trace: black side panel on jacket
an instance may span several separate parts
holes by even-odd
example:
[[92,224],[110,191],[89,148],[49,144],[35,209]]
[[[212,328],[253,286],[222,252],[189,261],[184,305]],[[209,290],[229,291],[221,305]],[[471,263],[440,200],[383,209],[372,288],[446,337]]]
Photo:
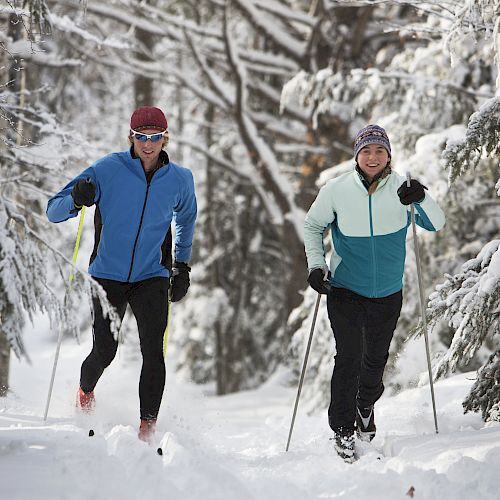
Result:
[[170,271],[172,270],[172,235],[171,228],[170,226],[161,247],[162,256],[161,263],[164,266]]
[[102,228],[102,220],[100,212],[99,205],[96,204],[94,219],[95,238],[94,243],[94,247],[90,258],[89,265],[93,262],[96,257],[100,241]]

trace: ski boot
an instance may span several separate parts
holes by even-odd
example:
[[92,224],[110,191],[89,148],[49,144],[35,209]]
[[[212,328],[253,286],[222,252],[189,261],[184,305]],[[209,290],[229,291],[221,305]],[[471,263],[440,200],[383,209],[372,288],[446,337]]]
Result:
[[335,450],[340,457],[347,463],[351,463],[355,462],[358,458],[355,448],[354,430],[350,429],[343,429],[341,428],[334,431],[334,438],[333,436]]
[[365,408],[357,407],[356,416],[356,432],[358,436],[361,441],[368,442],[372,441],[375,436],[376,432],[376,427],[374,419],[374,404]]
[[154,437],[156,425],[156,419],[141,419],[138,435],[138,438],[143,441],[150,445],[153,444]]
[[83,391],[83,390],[80,386],[77,391],[76,400],[76,407],[84,413],[89,414],[93,412],[95,405],[95,399],[93,390],[87,393]]

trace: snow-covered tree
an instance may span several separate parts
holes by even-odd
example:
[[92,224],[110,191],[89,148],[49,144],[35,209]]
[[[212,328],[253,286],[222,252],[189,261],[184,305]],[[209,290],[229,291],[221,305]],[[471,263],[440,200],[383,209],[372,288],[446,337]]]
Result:
[[19,9],[8,13],[6,24],[16,28],[9,31],[2,46],[2,55],[12,69],[10,78],[0,90],[0,119],[2,123],[0,149],[0,329],[1,347],[0,394],[4,396],[8,388],[8,375],[10,348],[18,356],[29,358],[29,351],[23,342],[22,333],[26,319],[33,321],[36,313],[41,312],[48,314],[56,334],[61,328],[66,332],[78,333],[78,325],[73,312],[81,297],[97,295],[103,303],[105,311],[116,321],[116,316],[110,309],[103,291],[84,273],[74,270],[74,279],[68,284],[72,261],[55,247],[56,232],[47,222],[44,213],[47,199],[52,193],[55,173],[59,179],[65,163],[77,159],[76,152],[54,155],[53,152],[67,149],[70,133],[41,103],[40,95],[44,92],[43,88],[27,89],[23,73],[30,69],[20,54],[29,53],[33,55],[40,50],[40,34],[34,35],[31,30],[25,32],[25,37],[18,35],[34,23],[43,28],[47,12],[45,2],[30,2],[33,11]]
[[[436,287],[436,292],[431,295],[428,308],[431,327],[444,318],[453,329],[454,333],[450,347],[434,368],[436,376],[441,376],[456,368],[458,361],[466,362],[485,344],[497,345],[500,332],[499,312],[500,308],[500,240],[492,240],[483,247],[476,257],[466,262],[458,273],[446,276],[446,281]],[[465,137],[448,143],[442,157],[444,166],[449,170],[449,181],[451,185],[464,173],[478,168],[481,164],[488,163],[487,158],[498,169],[500,130],[500,49],[498,36],[500,25],[500,6],[498,2],[481,1],[477,3],[467,2],[457,17],[452,39],[459,40],[471,36],[471,30],[464,29],[464,15],[487,28],[485,38],[492,41],[497,73],[495,96],[485,102],[469,119]],[[484,419],[498,419],[498,407],[500,395],[498,389],[498,372],[500,368],[500,360],[496,350],[478,372],[477,380],[464,403],[465,411],[481,411]],[[500,196],[500,182],[497,175],[490,185],[492,193],[494,182],[496,191]],[[477,31],[473,31],[472,36],[477,39]]]

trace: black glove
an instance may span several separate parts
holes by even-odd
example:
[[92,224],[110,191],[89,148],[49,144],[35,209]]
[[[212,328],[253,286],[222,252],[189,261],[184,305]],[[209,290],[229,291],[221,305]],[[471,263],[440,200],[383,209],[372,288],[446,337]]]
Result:
[[186,294],[190,285],[190,278],[189,273],[191,269],[186,263],[180,262],[175,261],[173,265],[172,271],[171,290],[171,301],[174,302],[180,301]]
[[407,182],[404,182],[398,189],[397,193],[403,205],[409,205],[413,203],[419,203],[423,201],[425,197],[425,191],[427,188],[418,181],[414,179],[410,179],[410,186],[407,186]]
[[79,180],[74,186],[71,193],[74,203],[76,207],[80,207],[84,205],[88,207],[92,206],[94,204],[94,200],[96,193],[96,189],[94,184],[90,178]]
[[[321,294],[328,294],[331,289],[331,285],[330,285],[329,281],[325,281],[325,276],[326,268],[316,268],[310,272],[307,280],[310,286],[317,292]],[[327,280],[332,276],[329,270],[327,273]]]

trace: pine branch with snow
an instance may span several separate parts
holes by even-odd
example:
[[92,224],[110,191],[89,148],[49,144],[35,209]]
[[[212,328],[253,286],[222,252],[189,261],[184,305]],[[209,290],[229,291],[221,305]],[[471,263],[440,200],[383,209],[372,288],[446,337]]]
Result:
[[428,320],[431,327],[442,319],[447,320],[449,324],[455,331],[452,343],[446,353],[434,368],[435,377],[440,377],[455,369],[458,362],[470,359],[483,343],[486,337],[500,333],[500,240],[494,240],[486,245],[475,259],[471,259],[462,266],[462,271],[454,276],[446,275],[446,281],[436,287],[436,291],[429,297],[428,312]]
[[477,412],[481,411],[483,420],[500,422],[500,348],[489,357],[487,363],[479,370],[477,379],[472,387],[468,396],[463,403],[464,412],[472,411]]
[[500,150],[498,145],[500,141],[500,97],[495,97],[485,102],[478,111],[470,117],[465,138],[461,140],[448,143],[442,157],[443,163],[445,168],[449,169],[449,181],[451,185],[455,180],[467,170],[475,168],[483,156],[489,156],[500,155]]
[[[29,359],[28,352],[21,337],[26,318],[34,322],[36,312],[47,313],[55,330],[62,328],[66,332],[78,336],[79,330],[74,313],[75,309],[81,306],[82,297],[86,297],[92,308],[91,297],[95,296],[99,298],[106,316],[110,316],[113,332],[117,331],[120,322],[114,310],[109,304],[102,288],[89,275],[74,269],[75,278],[70,285],[68,279],[71,262],[32,227],[28,219],[19,209],[27,210],[21,201],[14,201],[4,195],[0,199],[0,313],[2,332],[7,338],[12,348],[18,357],[24,356]],[[53,274],[60,276],[64,289],[63,294],[54,282]],[[18,193],[24,190],[18,189]]]

